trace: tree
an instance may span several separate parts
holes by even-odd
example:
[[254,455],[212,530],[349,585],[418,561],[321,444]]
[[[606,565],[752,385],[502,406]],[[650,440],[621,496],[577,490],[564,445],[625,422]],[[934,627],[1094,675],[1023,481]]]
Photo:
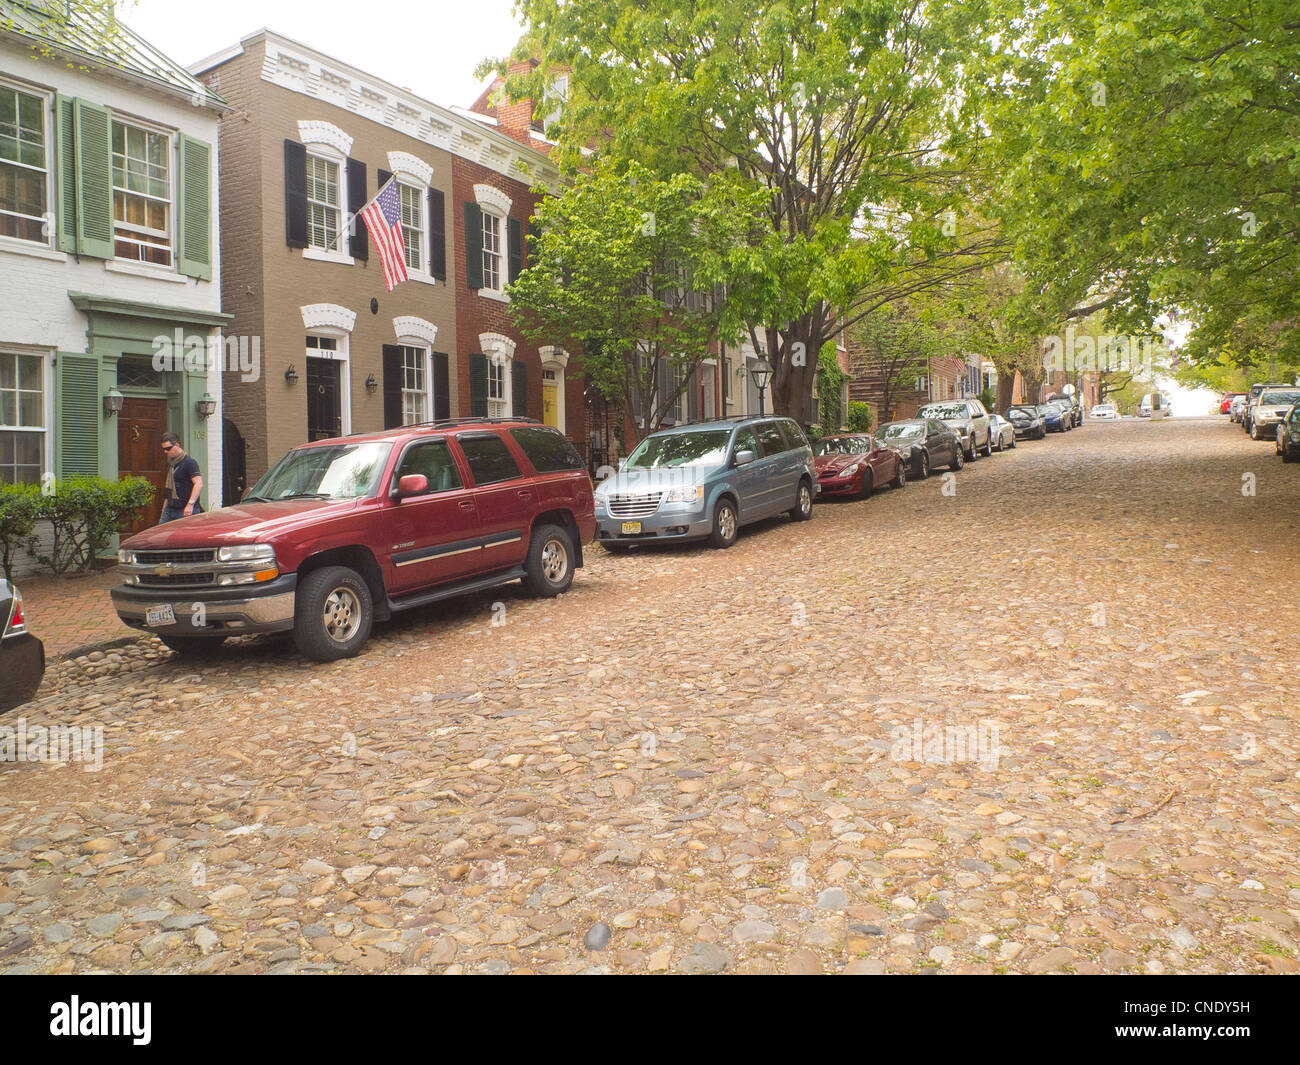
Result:
[[742,298],[727,290],[773,365],[772,395],[775,409],[807,423],[818,351],[849,324],[923,281],[958,274],[988,249],[980,234],[965,240],[949,227],[966,193],[963,175],[941,148],[974,21],[963,4],[917,0],[819,0],[803,5],[767,0],[744,5],[727,0],[518,0],[530,28],[516,56],[539,55],[539,65],[506,81],[508,96],[542,99],[556,70],[567,72],[570,90],[554,134],[561,141],[557,159],[575,170],[589,163],[588,153],[643,163],[662,177],[686,170],[704,179],[730,174],[764,195],[764,230],[776,241],[763,256],[744,265],[757,271]]
[[81,53],[108,53],[121,38],[122,28],[118,16],[118,8],[133,6],[134,0],[29,0],[20,4],[10,0],[0,0],[0,31],[22,35],[30,39],[32,49],[37,56],[46,58],[65,57],[69,50]]
[[661,180],[637,163],[618,165],[611,160],[579,175],[557,196],[544,199],[537,210],[527,269],[508,288],[511,316],[530,339],[569,342],[581,350],[582,367],[606,399],[627,403],[641,433],[658,428],[680,397],[697,362],[714,341],[738,342],[744,328],[731,301],[718,297],[722,277],[733,279],[732,291],[744,297],[743,265],[756,251],[747,241],[758,217],[754,196],[721,177],[709,184],[685,173]]
[[928,373],[931,359],[947,354],[943,337],[932,321],[907,301],[897,301],[882,306],[850,327],[848,344],[854,377],[877,393],[881,419],[888,420],[902,399],[917,396],[917,380]]

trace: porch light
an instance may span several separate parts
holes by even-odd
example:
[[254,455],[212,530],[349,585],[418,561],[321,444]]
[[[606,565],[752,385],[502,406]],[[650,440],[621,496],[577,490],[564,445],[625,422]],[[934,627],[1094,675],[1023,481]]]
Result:
[[298,375],[292,363],[291,363],[286,370],[284,374],[284,379],[288,385],[294,384],[298,379]]
[[195,412],[199,418],[205,420],[210,417],[215,413],[217,405],[217,401],[211,396],[209,392],[205,391],[204,395],[195,402]]
[[124,395],[115,387],[111,387],[107,394],[103,398],[103,408],[105,416],[109,417],[113,417],[119,414],[123,408],[124,402]]
[[368,393],[372,394],[376,392],[378,387],[378,383],[376,377],[372,374],[370,374],[365,381],[365,387]]

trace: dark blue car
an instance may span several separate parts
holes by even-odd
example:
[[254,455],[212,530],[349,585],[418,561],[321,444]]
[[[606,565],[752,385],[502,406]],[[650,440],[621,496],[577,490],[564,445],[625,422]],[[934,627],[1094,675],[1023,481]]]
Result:
[[1042,416],[1047,431],[1058,432],[1066,432],[1070,427],[1070,422],[1064,411],[1059,405],[1051,402],[1037,406],[1037,410]]

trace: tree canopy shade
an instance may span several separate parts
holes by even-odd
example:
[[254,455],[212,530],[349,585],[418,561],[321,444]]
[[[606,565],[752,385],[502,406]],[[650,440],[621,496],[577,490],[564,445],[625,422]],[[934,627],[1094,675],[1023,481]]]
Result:
[[1227,349],[1250,359],[1269,338],[1279,359],[1300,362],[1300,29],[1295,0],[1255,0],[1247,5],[1211,0],[1043,0],[1027,10],[1018,0],[988,0],[990,47],[963,102],[985,133],[979,150],[1001,175],[994,199],[1026,280],[1025,305],[1051,318],[1105,308],[1111,324],[1136,332],[1152,327],[1161,312],[1178,308],[1195,323],[1188,351],[1211,362]]
[[559,123],[549,131],[562,144],[556,158],[576,170],[589,162],[584,150],[615,160],[636,160],[661,177],[687,172],[706,180],[726,175],[763,194],[763,227],[768,236],[757,275],[749,280],[748,323],[774,365],[773,396],[776,409],[807,421],[818,352],[869,302],[924,277],[935,281],[981,265],[990,248],[984,236],[967,242],[944,231],[945,211],[958,210],[968,185],[943,147],[946,124],[955,112],[955,92],[977,23],[965,4],[916,0],[821,0],[800,4],[771,0],[742,4],[726,0],[519,0],[529,30],[518,53],[541,57],[538,67],[507,80],[510,95],[543,99],[555,72],[566,70],[570,85]]

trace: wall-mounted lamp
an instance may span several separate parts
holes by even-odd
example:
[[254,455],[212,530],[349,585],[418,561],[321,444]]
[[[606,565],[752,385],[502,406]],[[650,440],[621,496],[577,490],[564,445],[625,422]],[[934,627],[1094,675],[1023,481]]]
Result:
[[195,412],[200,419],[205,420],[212,416],[216,412],[217,402],[206,390],[204,395],[195,402]]
[[284,376],[285,383],[292,385],[298,380],[298,375],[292,363],[286,370]]
[[124,402],[124,396],[116,387],[112,387],[109,391],[103,398],[103,410],[106,417],[113,417],[119,414],[123,408]]
[[378,385],[377,380],[373,374],[370,374],[365,381],[365,387],[368,393],[372,394],[377,391]]

